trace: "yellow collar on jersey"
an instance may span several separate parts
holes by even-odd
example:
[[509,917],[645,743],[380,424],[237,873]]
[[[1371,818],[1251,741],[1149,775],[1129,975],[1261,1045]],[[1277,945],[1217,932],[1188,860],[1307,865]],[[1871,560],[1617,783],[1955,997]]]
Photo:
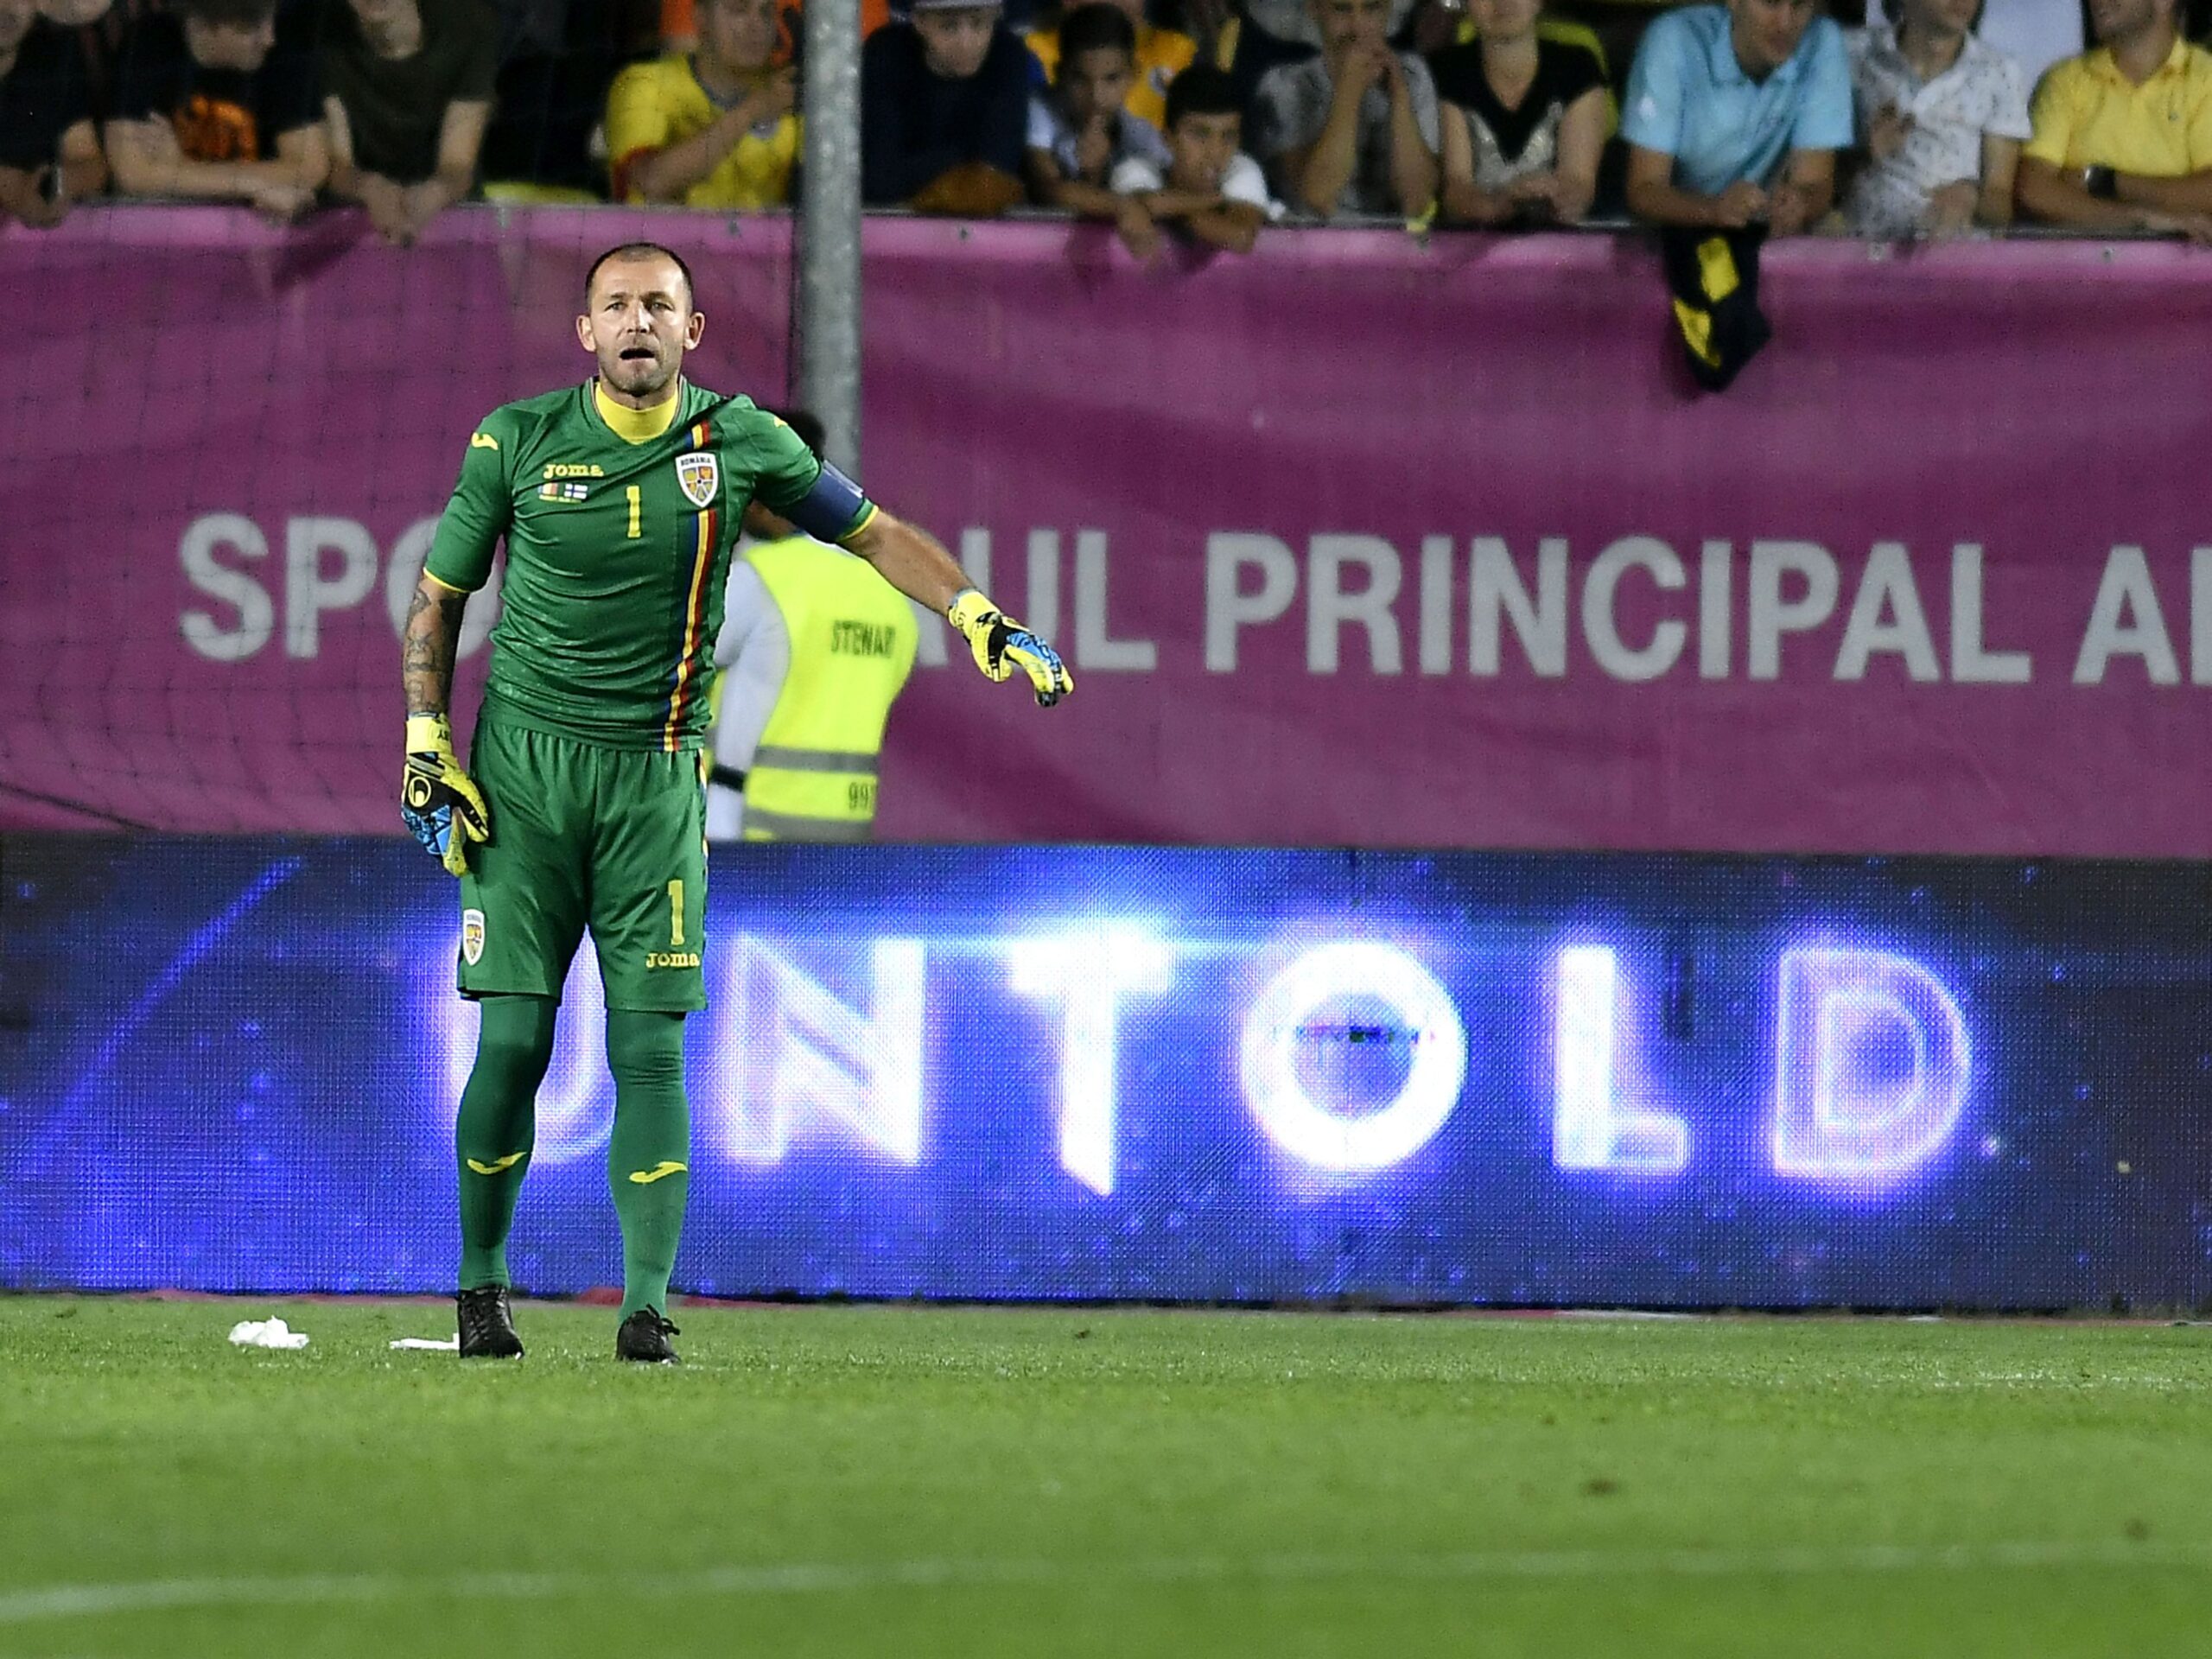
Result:
[[643,443],[661,436],[675,424],[682,400],[682,381],[675,381],[669,398],[658,404],[645,409],[634,409],[614,402],[608,395],[602,383],[594,380],[594,404],[601,418],[615,435],[631,444]]

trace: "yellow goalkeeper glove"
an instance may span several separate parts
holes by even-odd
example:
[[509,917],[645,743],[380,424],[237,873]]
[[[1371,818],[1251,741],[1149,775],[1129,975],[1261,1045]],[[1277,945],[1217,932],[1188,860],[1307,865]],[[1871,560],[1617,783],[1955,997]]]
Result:
[[491,830],[486,799],[455,757],[448,717],[442,714],[410,715],[407,721],[401,810],[404,821],[420,843],[457,877],[466,872],[467,843],[486,842]]
[[969,588],[956,596],[947,612],[948,620],[968,639],[977,667],[994,682],[1007,680],[1017,666],[1027,674],[1039,707],[1050,707],[1072,690],[1072,678],[1058,654],[1045,640],[1000,611],[982,593]]

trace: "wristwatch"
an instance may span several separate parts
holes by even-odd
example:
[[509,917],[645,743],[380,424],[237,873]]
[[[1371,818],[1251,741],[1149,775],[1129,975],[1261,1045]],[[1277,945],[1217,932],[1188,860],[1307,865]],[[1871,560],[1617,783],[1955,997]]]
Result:
[[2102,200],[2115,200],[2117,195],[2115,169],[2109,166],[2094,165],[2085,168],[2082,175],[2082,188],[2093,197]]

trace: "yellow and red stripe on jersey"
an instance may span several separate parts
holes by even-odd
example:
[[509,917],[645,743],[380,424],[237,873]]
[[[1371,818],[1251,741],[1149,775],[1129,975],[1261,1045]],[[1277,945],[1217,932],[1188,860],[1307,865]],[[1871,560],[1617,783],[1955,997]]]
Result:
[[[664,730],[664,752],[677,753],[684,717],[696,698],[696,664],[701,651],[709,599],[709,582],[721,519],[718,508],[711,505],[699,512],[695,519],[694,561],[686,598],[684,621]],[[696,423],[689,434],[692,450],[706,448],[711,435],[709,422]]]

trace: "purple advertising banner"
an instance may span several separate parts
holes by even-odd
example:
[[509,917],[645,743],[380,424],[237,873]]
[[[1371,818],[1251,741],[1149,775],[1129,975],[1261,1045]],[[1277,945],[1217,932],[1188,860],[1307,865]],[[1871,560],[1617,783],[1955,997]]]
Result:
[[[2212,682],[2212,257],[2171,246],[2035,241],[1896,249],[1808,240],[1770,251],[1761,289],[1777,341],[1724,396],[1696,397],[1675,359],[1654,251],[1639,238],[1275,232],[1248,259],[1178,254],[1144,270],[1101,228],[873,219],[867,227],[865,481],[877,499],[945,538],[1000,601],[1063,645],[1079,689],[1052,713],[975,676],[934,624],[887,741],[879,832],[888,838],[2204,856],[2212,853],[2212,779],[2202,743]],[[282,232],[223,210],[116,209],[0,238],[0,284],[22,304],[0,405],[0,826],[397,832],[397,619],[474,423],[486,409],[586,375],[570,323],[590,256],[632,234],[669,241],[692,260],[709,323],[696,378],[773,402],[788,390],[788,224],[615,210],[450,213],[411,251],[386,250],[350,214]],[[471,607],[463,716],[484,669],[489,599]]]

